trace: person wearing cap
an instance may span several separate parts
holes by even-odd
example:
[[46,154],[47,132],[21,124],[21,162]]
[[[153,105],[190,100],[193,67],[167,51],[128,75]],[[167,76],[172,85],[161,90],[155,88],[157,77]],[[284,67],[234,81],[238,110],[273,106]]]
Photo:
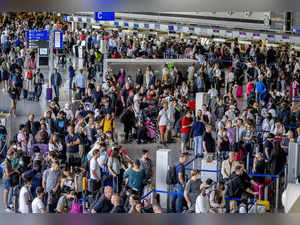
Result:
[[209,203],[209,199],[207,194],[206,193],[206,186],[205,184],[201,184],[200,189],[200,193],[197,198],[196,201],[195,209],[195,213],[208,213],[210,208]]
[[74,191],[70,191],[60,197],[57,204],[56,211],[58,213],[68,213],[70,211],[72,204],[76,198],[76,195]]

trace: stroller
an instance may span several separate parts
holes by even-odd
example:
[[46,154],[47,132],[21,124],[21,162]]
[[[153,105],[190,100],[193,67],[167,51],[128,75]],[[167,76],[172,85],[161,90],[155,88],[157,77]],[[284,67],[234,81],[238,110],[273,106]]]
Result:
[[145,123],[145,127],[147,131],[148,140],[151,142],[155,143],[159,141],[159,131],[156,130],[158,129],[156,129],[154,124],[149,120],[148,119]]
[[[148,142],[153,143],[157,142],[159,139],[159,133],[156,129],[154,124],[151,122],[149,118],[145,119],[147,120],[140,120],[140,124],[138,128],[137,129],[137,138],[136,140],[137,144],[143,144]],[[145,121],[147,122],[142,122]]]

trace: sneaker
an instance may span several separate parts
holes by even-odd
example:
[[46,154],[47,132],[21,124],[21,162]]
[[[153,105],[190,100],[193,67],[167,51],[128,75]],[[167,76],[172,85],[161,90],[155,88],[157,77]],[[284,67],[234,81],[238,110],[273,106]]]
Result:
[[13,212],[8,206],[5,210],[6,212],[11,213]]

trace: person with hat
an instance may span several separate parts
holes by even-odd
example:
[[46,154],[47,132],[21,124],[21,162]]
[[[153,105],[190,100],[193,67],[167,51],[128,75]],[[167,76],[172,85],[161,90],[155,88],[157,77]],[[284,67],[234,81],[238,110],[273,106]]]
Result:
[[196,201],[195,209],[195,213],[208,213],[208,212],[210,208],[209,204],[209,200],[208,196],[206,192],[206,186],[205,184],[201,184],[200,187],[200,193],[197,198]]

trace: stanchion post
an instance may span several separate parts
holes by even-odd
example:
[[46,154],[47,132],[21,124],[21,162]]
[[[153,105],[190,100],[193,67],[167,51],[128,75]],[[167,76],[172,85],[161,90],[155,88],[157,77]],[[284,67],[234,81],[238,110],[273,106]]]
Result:
[[277,212],[279,205],[279,184],[280,178],[279,175],[276,179],[276,193],[275,208]]
[[250,163],[250,153],[247,153],[247,162],[246,167],[247,173],[250,173],[249,169],[250,165],[249,167]]
[[268,201],[268,186],[265,187],[264,196],[264,200],[267,201]]
[[284,189],[286,189],[287,185],[287,181],[288,171],[288,167],[289,166],[285,165],[284,172]]

